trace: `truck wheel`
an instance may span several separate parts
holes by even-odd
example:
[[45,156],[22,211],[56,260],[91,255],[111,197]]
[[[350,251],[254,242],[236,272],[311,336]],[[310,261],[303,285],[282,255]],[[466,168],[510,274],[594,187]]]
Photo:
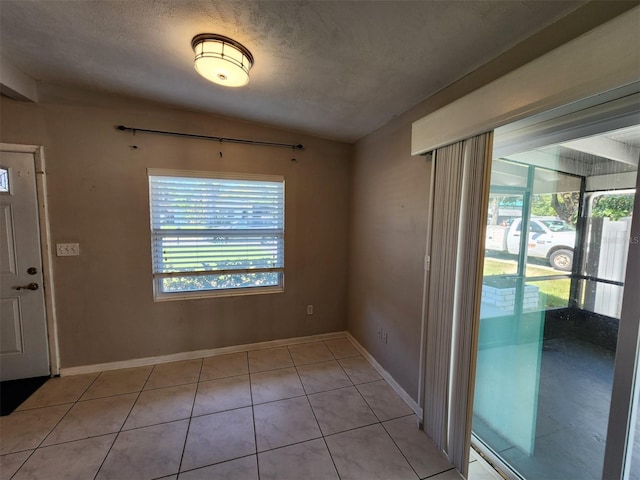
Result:
[[554,268],[561,271],[572,271],[573,255],[573,251],[566,249],[558,249],[551,254],[549,258],[550,265]]

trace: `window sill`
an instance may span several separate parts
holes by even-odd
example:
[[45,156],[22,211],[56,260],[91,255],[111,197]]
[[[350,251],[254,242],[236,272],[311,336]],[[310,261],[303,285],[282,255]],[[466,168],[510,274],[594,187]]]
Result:
[[154,302],[158,302],[201,299],[212,298],[258,295],[284,293],[284,286],[272,286],[270,287],[257,287],[238,289],[214,290],[208,290],[189,292],[163,293],[158,293],[154,292]]

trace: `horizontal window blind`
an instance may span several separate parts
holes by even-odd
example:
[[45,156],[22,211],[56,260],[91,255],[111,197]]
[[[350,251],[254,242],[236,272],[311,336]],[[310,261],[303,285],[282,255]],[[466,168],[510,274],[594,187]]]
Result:
[[155,277],[236,273],[281,272],[284,267],[284,181],[155,175],[149,174],[153,272]]

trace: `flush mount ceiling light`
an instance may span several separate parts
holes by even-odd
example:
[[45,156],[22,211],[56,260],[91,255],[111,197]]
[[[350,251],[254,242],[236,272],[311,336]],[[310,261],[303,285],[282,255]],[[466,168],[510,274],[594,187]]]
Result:
[[232,39],[221,35],[213,34],[199,34],[192,39],[192,45],[195,55],[194,65],[197,72],[209,81],[225,86],[236,87],[246,85],[249,80],[249,71],[253,64],[253,57],[246,47]]

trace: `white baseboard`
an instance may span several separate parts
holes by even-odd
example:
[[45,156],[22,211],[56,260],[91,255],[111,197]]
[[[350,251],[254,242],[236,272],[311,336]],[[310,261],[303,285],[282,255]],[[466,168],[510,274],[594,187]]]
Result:
[[60,375],[65,376],[99,372],[127,368],[151,365],[212,356],[236,353],[251,350],[257,350],[277,347],[287,345],[334,339],[347,337],[348,333],[343,331],[309,336],[284,339],[241,345],[202,350],[150,357],[73,367],[60,368]]
[[350,333],[345,332],[348,340],[353,343],[356,348],[372,365],[375,369],[387,382],[393,389],[405,402],[413,410],[420,420],[422,419],[422,408],[417,403],[395,380],[375,359]]

